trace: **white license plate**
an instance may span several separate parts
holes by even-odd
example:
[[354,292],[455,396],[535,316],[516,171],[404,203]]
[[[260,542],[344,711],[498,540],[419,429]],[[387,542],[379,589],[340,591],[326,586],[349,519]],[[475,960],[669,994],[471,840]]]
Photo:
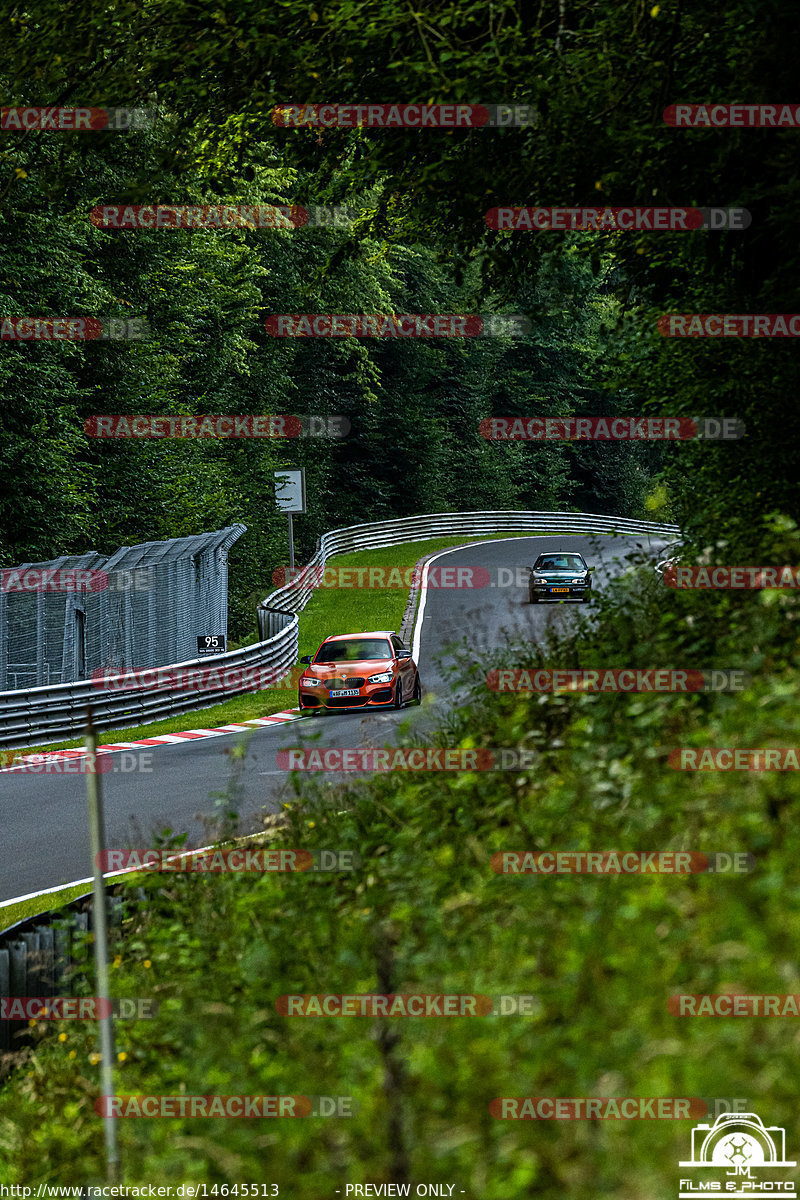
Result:
[[552,593],[568,593],[570,588],[554,587],[550,589]]
[[359,689],[343,689],[331,690],[329,694],[332,697],[342,697],[357,696],[360,694]]

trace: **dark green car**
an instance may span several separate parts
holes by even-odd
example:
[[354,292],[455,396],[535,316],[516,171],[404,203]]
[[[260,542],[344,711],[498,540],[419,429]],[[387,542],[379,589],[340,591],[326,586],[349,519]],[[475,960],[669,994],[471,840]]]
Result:
[[535,603],[543,599],[568,599],[589,600],[591,586],[591,570],[581,555],[573,552],[559,551],[549,551],[539,555],[531,570],[529,581],[529,603]]

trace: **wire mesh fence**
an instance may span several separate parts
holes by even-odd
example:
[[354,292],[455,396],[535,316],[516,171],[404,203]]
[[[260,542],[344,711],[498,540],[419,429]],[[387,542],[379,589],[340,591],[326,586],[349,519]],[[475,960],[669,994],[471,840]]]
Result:
[[0,692],[35,688],[89,679],[94,672],[115,673],[193,659],[197,653],[197,636],[227,635],[228,549],[245,532],[246,526],[237,524],[215,532],[121,548],[109,558],[93,552],[4,569],[0,573]]

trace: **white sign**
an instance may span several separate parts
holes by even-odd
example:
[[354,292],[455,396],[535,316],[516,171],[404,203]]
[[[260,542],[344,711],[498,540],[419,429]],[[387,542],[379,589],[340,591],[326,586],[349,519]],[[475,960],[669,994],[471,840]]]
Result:
[[280,510],[289,513],[304,513],[306,509],[305,476],[304,469],[275,471],[276,489],[276,503]]

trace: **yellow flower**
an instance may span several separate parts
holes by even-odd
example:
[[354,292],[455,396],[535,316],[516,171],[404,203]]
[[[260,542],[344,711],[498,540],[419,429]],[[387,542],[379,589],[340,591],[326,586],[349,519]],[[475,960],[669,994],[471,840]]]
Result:
[[97,1053],[92,1053],[89,1058],[90,1064],[94,1066],[98,1064],[101,1060],[101,1055]]
[[313,821],[308,821],[307,824],[309,828],[311,828],[315,827],[315,822]]
[[653,19],[657,17],[660,10],[660,5],[654,5],[650,11],[650,15]]
[[30,1028],[36,1027],[37,1023],[36,1019],[32,1018],[28,1020],[28,1024]]
[[63,1032],[59,1034],[58,1039],[59,1042],[65,1042],[67,1039],[67,1034]]
[[76,1055],[77,1052],[74,1050],[70,1050],[68,1056],[69,1060],[75,1059]]
[[594,183],[595,190],[601,191],[603,186],[602,181],[598,180]]
[[24,179],[28,177],[26,172],[18,167],[15,171],[16,177],[19,179]]
[[120,955],[116,955],[111,966],[116,969],[120,967],[122,963],[122,958]]
[[310,15],[310,19],[313,23],[314,22],[318,21],[319,17],[318,13],[314,12],[316,11],[311,11]]
[[123,1064],[128,1058],[127,1052],[122,1051],[117,1054],[118,1061]]
[[147,959],[145,959],[143,965],[145,969],[150,969],[152,965],[151,960]]

